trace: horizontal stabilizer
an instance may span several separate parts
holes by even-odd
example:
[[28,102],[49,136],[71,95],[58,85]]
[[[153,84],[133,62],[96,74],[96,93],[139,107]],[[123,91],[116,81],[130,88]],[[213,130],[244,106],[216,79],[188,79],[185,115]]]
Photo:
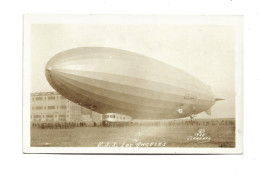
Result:
[[221,98],[216,98],[215,101],[217,101],[226,100]]
[[208,115],[211,115],[211,108],[209,108],[209,109],[205,111]]

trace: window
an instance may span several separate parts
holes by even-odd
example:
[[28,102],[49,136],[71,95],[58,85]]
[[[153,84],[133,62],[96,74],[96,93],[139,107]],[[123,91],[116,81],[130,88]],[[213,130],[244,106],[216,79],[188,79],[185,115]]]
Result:
[[110,118],[115,118],[115,115],[110,115]]
[[34,109],[38,110],[42,110],[44,108],[41,106],[36,106],[36,108]]
[[67,99],[65,97],[61,96],[60,95],[60,99]]
[[49,95],[48,100],[55,100],[55,96],[50,96]]
[[53,118],[55,116],[53,115],[46,115],[47,118]]
[[41,118],[41,115],[35,115],[32,117],[37,118]]
[[48,106],[48,109],[55,109],[55,106]]
[[42,97],[36,97],[35,100],[42,100]]
[[62,105],[61,107],[60,105],[60,109],[66,109],[66,105]]

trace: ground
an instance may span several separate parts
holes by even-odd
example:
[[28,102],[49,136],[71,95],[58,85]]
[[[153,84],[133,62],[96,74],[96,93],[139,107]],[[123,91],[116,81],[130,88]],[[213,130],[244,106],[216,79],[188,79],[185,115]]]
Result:
[[34,147],[109,147],[124,147],[128,146],[135,147],[202,147],[217,148],[221,147],[226,148],[230,148],[235,147],[235,124],[221,124],[199,124],[191,125],[187,124],[165,125],[138,125],[123,127],[79,127],[68,129],[43,129],[35,127],[31,127],[31,146]]

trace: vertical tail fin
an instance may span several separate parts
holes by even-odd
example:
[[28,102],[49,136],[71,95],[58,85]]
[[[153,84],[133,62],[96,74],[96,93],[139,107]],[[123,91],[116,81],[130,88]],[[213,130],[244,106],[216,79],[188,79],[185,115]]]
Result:
[[207,113],[209,115],[211,115],[211,108],[210,108],[204,112]]

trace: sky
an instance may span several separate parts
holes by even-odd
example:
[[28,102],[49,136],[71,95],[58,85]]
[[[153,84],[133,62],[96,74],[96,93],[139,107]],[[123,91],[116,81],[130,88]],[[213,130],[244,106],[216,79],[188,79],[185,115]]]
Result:
[[[77,47],[109,47],[122,49],[141,54],[161,61],[178,68],[196,77],[206,84],[211,86],[212,90],[216,97],[226,99],[216,103],[212,108],[212,117],[235,117],[235,100],[236,90],[235,85],[236,61],[236,28],[233,24],[195,23],[183,23],[171,21],[167,23],[159,23],[157,19],[153,23],[150,19],[149,23],[131,23],[119,22],[99,23],[88,22],[77,24],[42,24],[31,24],[31,92],[39,92],[54,91],[45,78],[45,65],[51,57],[60,52],[69,49]],[[207,115],[201,114],[202,117]]]

